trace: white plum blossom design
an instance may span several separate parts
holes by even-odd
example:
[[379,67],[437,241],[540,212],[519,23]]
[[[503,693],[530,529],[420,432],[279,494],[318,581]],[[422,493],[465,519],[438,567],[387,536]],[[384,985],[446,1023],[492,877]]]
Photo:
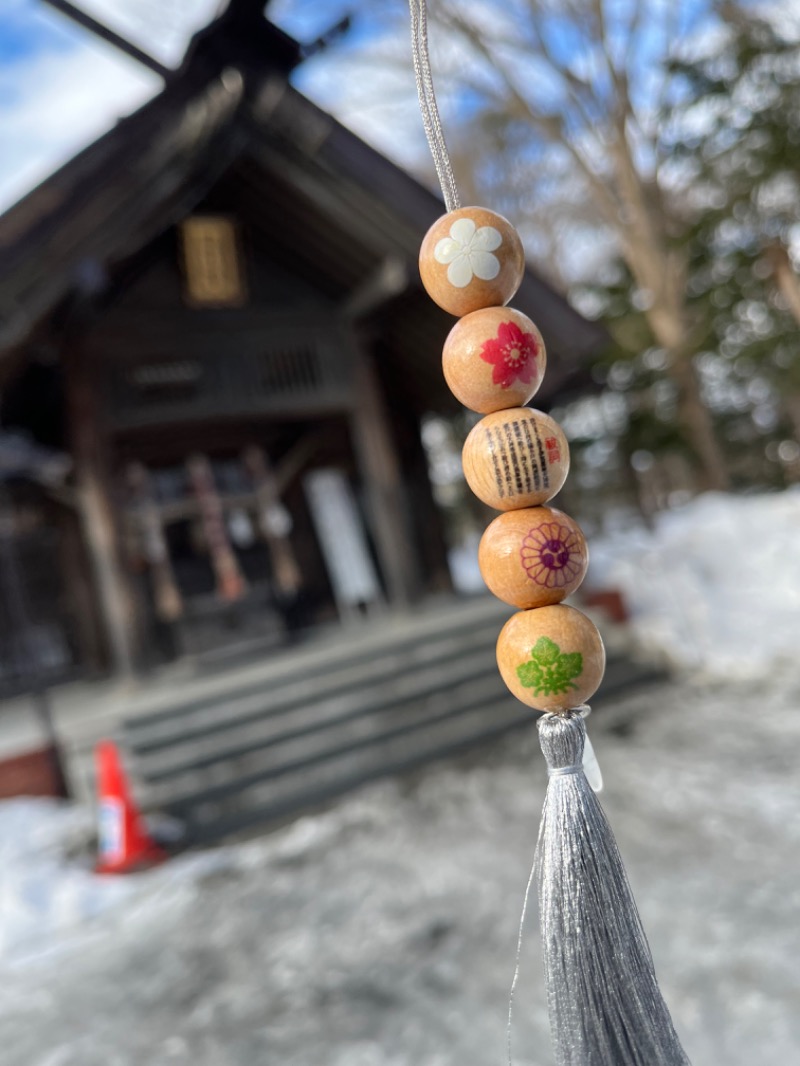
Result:
[[449,236],[439,240],[434,249],[434,257],[439,264],[448,265],[447,276],[450,283],[457,288],[464,288],[469,284],[474,276],[486,281],[494,279],[500,271],[500,261],[491,253],[502,245],[502,236],[498,230],[490,226],[477,227],[471,218],[463,217],[456,220],[451,226]]

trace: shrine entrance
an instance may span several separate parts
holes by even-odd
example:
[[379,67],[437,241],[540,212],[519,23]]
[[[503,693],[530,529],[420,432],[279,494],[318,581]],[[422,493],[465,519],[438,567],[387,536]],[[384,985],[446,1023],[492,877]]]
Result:
[[334,417],[311,425],[249,426],[235,446],[201,452],[203,439],[217,441],[218,432],[184,435],[180,445],[194,445],[180,459],[144,458],[154,451],[154,440],[124,442],[120,449],[120,508],[127,568],[133,577],[134,597],[145,658],[151,662],[183,655],[220,656],[281,645],[312,628],[383,610],[386,602],[378,561],[368,528],[347,419]]

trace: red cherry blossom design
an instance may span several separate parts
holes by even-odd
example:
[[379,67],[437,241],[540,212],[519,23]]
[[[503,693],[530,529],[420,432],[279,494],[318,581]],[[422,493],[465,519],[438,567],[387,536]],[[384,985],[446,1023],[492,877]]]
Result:
[[508,388],[517,380],[527,384],[531,383],[537,371],[536,360],[540,352],[540,344],[533,333],[524,333],[514,322],[502,322],[499,327],[496,339],[488,339],[483,343],[480,355],[484,361],[493,365],[492,381],[503,388]]

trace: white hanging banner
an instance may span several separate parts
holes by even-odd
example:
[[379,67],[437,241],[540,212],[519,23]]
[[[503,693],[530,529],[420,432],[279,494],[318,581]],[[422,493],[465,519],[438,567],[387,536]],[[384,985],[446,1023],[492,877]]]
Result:
[[314,525],[321,547],[337,604],[350,606],[382,599],[382,593],[370,554],[361,517],[348,482],[343,472],[335,469],[318,469],[308,474],[303,481]]

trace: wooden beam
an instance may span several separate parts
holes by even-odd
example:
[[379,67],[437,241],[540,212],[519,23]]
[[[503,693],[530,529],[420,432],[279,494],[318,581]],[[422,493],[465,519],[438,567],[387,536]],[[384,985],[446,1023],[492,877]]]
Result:
[[351,319],[362,318],[377,311],[381,306],[407,289],[411,280],[411,273],[406,262],[400,258],[391,256],[384,259],[377,271],[352,290],[344,302],[343,309],[345,316]]

